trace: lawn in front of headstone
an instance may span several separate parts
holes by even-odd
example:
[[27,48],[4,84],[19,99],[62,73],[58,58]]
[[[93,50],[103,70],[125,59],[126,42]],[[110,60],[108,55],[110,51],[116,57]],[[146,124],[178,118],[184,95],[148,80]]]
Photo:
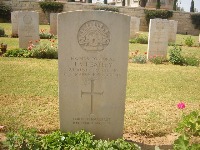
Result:
[[[139,64],[129,63],[128,72],[126,99],[125,122],[124,133],[151,136],[155,137],[173,133],[176,126],[183,112],[177,109],[176,104],[181,101],[186,102],[186,109],[182,110],[185,112],[189,112],[195,109],[199,109],[200,70],[199,67],[167,65]],[[36,128],[40,132],[48,132],[59,129],[58,102],[58,67],[57,60],[23,58],[10,58],[0,57],[0,115],[0,126],[5,126],[5,129],[17,129],[21,126],[28,128]],[[189,47],[183,46],[182,48],[184,54],[190,53],[195,55],[200,59],[200,52],[199,47]],[[142,53],[146,52],[147,44],[130,44],[130,52],[137,50],[141,51]],[[17,38],[2,38],[1,36],[0,41],[6,41],[10,50],[9,44],[13,48],[17,48]],[[184,43],[184,38],[188,37],[184,35],[177,35],[177,43]],[[9,34],[9,28],[5,27],[7,34]],[[195,35],[195,40],[198,39]]]

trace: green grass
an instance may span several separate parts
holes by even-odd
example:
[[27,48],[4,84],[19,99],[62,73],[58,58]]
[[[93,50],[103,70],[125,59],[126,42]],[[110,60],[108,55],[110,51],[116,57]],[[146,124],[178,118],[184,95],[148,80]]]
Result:
[[[124,132],[139,134],[143,134],[151,136],[165,135],[173,132],[183,112],[177,109],[176,104],[181,101],[186,103],[185,113],[192,111],[194,109],[200,109],[199,103],[200,101],[200,67],[181,66],[177,66],[169,64],[165,65],[143,64],[137,64],[129,63],[128,70],[128,74],[126,100],[125,123]],[[0,57],[0,126],[4,126],[8,129],[16,129],[21,126],[38,128],[37,129],[42,132],[48,132],[54,130],[59,129],[58,102],[58,67],[57,60],[56,60],[21,58],[8,58]],[[200,47],[182,47],[184,55],[194,55],[200,58]],[[130,44],[130,52],[134,52],[136,50],[140,50],[141,53],[145,52],[147,48],[147,44]],[[9,46],[13,48],[17,47],[17,38],[0,38],[0,41],[7,40]],[[181,42],[186,35],[177,35],[177,41]],[[194,36],[192,37],[196,39],[198,37]]]

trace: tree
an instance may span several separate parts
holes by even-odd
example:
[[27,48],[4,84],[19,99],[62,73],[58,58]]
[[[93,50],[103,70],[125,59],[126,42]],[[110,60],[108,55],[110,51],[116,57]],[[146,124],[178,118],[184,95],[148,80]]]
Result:
[[160,9],[161,4],[160,1],[161,0],[157,0],[156,9]]
[[191,3],[190,12],[194,12],[194,1],[192,0]]
[[107,0],[104,0],[104,4],[107,4]]
[[147,2],[147,0],[140,0],[139,3],[139,4],[141,7],[145,7]]
[[176,11],[177,9],[177,4],[178,0],[174,0],[173,9],[174,10]]
[[122,6],[125,6],[125,0],[122,0]]

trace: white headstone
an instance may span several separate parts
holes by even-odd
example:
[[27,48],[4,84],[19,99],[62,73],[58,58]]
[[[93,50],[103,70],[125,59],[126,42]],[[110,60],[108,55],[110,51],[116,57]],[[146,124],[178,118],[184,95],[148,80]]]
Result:
[[57,35],[57,17],[58,13],[50,13],[50,33],[54,35]]
[[200,42],[200,33],[199,35],[199,44]]
[[150,23],[148,39],[147,60],[155,56],[167,57],[168,39],[169,25],[169,21],[166,19],[150,19]]
[[12,36],[18,36],[18,15],[19,11],[15,11],[11,12],[11,16],[12,30]]
[[173,20],[169,20],[169,31],[168,38],[168,42],[173,43],[177,42],[176,41],[176,37],[177,29],[178,21]]
[[140,18],[136,17],[131,17],[130,28],[130,38],[135,38],[138,32],[139,32],[140,22]]
[[127,73],[128,53],[128,45],[130,30],[130,17],[124,15],[111,12],[101,11],[78,11],[74,12],[63,13],[58,15],[58,40],[59,58],[58,62],[59,66],[59,99],[60,125],[61,131],[68,132],[66,131],[71,131],[71,132],[83,129],[96,135],[95,138],[108,139],[114,139],[122,137],[124,120],[125,102]]
[[37,12],[31,11],[22,11],[18,13],[18,20],[19,18],[18,27],[19,43],[19,47],[22,48],[27,48],[29,45],[29,41],[31,41],[33,42],[40,39],[39,36],[39,16]]

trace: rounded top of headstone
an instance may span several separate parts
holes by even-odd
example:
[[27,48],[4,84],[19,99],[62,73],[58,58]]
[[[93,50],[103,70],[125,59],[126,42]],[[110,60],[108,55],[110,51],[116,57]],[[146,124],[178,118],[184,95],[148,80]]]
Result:
[[99,21],[95,20],[91,20],[86,22],[80,27],[80,28],[77,35],[78,42],[82,49],[86,50],[87,51],[100,51],[104,50],[109,44],[110,42],[110,33],[108,27],[103,23]]

